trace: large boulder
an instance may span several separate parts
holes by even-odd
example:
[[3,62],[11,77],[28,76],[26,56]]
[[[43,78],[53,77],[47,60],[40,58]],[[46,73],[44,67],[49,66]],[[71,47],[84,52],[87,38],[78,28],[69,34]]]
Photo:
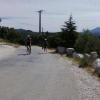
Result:
[[96,60],[98,56],[97,52],[92,52],[90,53],[91,57],[90,59],[92,60]]
[[100,58],[99,58],[95,60],[93,64],[94,69],[95,68],[100,67]]
[[87,53],[85,53],[84,56],[86,59],[90,59],[91,55]]
[[67,53],[66,52],[66,48],[64,47],[58,46],[57,48],[57,52],[61,54]]
[[84,57],[84,55],[79,53],[74,52],[73,54],[73,58],[79,59],[83,59]]
[[73,48],[67,48],[66,50],[67,56],[72,56],[75,51],[75,49]]
[[95,60],[93,64],[93,68],[95,68],[95,72],[100,76],[100,58],[99,58]]

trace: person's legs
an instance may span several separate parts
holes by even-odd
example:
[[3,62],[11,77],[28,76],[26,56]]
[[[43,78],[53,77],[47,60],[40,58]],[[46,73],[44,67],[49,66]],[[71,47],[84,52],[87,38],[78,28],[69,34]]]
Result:
[[44,53],[45,51],[45,47],[43,47]]
[[27,53],[30,54],[31,54],[31,46],[29,45],[27,45]]
[[44,47],[44,52],[48,53],[47,52],[47,46]]
[[29,45],[29,48],[31,54],[31,45]]
[[29,54],[29,46],[27,44],[27,54]]
[[26,46],[27,48],[27,53],[28,51],[28,45]]
[[44,49],[44,45],[42,44],[41,43],[42,49]]
[[46,48],[44,48],[44,52],[46,52]]
[[47,45],[45,49],[45,50],[47,54]]

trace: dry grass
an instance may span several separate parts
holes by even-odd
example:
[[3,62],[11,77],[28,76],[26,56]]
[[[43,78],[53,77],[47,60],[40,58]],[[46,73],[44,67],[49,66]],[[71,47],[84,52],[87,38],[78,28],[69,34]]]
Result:
[[17,48],[21,45],[17,44],[11,43],[3,39],[0,39],[0,44],[3,45],[7,45],[12,46],[16,48]]

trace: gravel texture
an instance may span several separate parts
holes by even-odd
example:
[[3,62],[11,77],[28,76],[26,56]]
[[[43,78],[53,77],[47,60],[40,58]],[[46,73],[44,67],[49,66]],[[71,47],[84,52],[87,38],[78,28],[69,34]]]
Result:
[[11,46],[5,45],[0,44],[0,60],[6,59],[7,58],[12,55],[15,51],[16,49],[15,48]]
[[73,64],[73,63],[74,62],[70,61],[69,60],[70,64],[72,64],[71,70],[72,70],[77,80],[77,82],[79,89],[81,100],[100,100],[100,82],[97,77],[92,75],[85,70],[86,69],[79,68],[77,64]]

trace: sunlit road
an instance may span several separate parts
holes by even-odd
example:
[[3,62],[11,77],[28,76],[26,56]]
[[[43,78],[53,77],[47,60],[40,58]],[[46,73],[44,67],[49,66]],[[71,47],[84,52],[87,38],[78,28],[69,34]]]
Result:
[[59,55],[50,53],[44,54],[40,47],[32,47],[32,54],[30,55],[26,55],[26,52],[24,47],[19,47],[15,54],[4,60],[0,61],[0,100],[80,100],[78,95],[79,95],[78,91],[77,82],[73,74],[70,69],[71,66],[70,63],[64,62],[64,61]]

